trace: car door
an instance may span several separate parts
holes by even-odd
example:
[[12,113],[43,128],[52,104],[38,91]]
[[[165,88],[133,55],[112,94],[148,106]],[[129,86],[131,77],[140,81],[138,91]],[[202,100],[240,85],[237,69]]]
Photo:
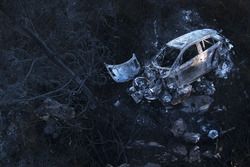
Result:
[[206,59],[206,66],[207,72],[211,70],[216,64],[214,64],[215,58],[217,57],[215,57],[216,55],[215,54],[216,50],[219,46],[220,45],[219,41],[216,40],[210,37],[210,38],[205,39],[200,42],[200,44],[202,51],[201,55]]
[[186,49],[184,51],[182,55],[181,56],[180,66],[178,67],[177,74],[177,86],[180,87],[191,83],[203,74],[206,70],[206,58],[205,54],[201,54],[202,52],[201,47],[199,42],[190,46]]

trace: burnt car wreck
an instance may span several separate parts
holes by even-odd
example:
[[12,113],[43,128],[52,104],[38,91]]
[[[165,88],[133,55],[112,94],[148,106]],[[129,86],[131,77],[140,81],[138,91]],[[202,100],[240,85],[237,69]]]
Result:
[[[212,71],[213,71],[216,76],[226,79],[233,66],[231,58],[232,50],[233,47],[229,40],[221,35],[216,30],[210,29],[203,29],[199,30],[196,30],[181,36],[165,44],[149,63],[142,67],[134,54],[131,59],[124,63],[117,65],[113,65],[105,64],[106,67],[113,80],[119,83],[132,80],[132,86],[127,90],[136,103],[139,103],[145,99],[149,101],[156,100],[160,100],[165,105],[173,104],[174,105],[180,103],[194,91],[199,91],[205,94],[210,95],[214,93],[215,89],[213,84],[211,81],[207,81],[204,75]],[[198,82],[197,86],[194,88],[193,84],[196,80]]]

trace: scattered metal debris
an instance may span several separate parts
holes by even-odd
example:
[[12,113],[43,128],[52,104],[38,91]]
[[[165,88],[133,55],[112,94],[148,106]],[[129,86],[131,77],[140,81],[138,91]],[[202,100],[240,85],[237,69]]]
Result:
[[195,113],[200,112],[198,113],[203,113],[207,111],[214,100],[210,97],[209,96],[205,96],[201,95],[203,96],[192,96],[187,99],[186,99],[182,102],[183,108],[180,110],[187,113]]
[[164,147],[164,146],[156,142],[152,141],[150,142],[148,142],[147,145],[151,147],[160,147],[160,148]]
[[190,132],[186,132],[183,136],[185,141],[188,142],[194,143],[198,143],[200,139],[201,135],[198,133]]
[[198,13],[194,10],[183,10],[181,11],[182,19],[185,23],[192,23],[198,21],[196,20],[200,20],[200,17]]
[[220,112],[227,111],[227,107],[223,105],[217,105],[219,106],[215,106],[214,109],[215,112]]
[[[125,82],[133,79],[132,85],[129,89],[129,93],[136,103],[140,103],[144,99],[148,101],[156,100],[160,100],[165,106],[170,104],[175,105],[180,103],[190,95],[192,91],[200,93],[204,95],[214,95],[215,89],[213,82],[207,80],[202,76],[214,70],[216,75],[221,78],[225,78],[226,79],[233,66],[231,58],[231,50],[233,47],[229,40],[219,34],[216,30],[210,29],[203,29],[199,30],[196,30],[181,36],[165,44],[151,61],[151,62],[143,67],[143,71],[140,76],[136,77],[142,69],[135,55],[131,59],[124,63],[117,65],[111,65],[105,64],[108,71],[115,82]],[[185,11],[187,22],[189,19],[190,11]],[[191,84],[198,80],[199,81],[195,88]],[[205,106],[204,111],[205,109],[210,106]],[[202,77],[204,79],[198,79]]]
[[116,107],[119,107],[121,104],[120,100],[118,100],[116,101],[115,102],[113,105]]
[[199,94],[208,95],[212,95],[214,94],[216,90],[214,85],[213,82],[205,79],[201,79],[203,80],[198,81],[196,86],[195,87],[195,91],[201,93]]
[[209,124],[203,124],[203,126],[202,124],[200,128],[202,132],[207,134],[209,131],[211,125]]
[[212,139],[215,139],[219,137],[219,132],[216,130],[210,130],[208,134],[208,137]]
[[191,10],[183,10],[182,12],[183,16],[183,20],[186,22],[192,22],[191,16],[192,12]]

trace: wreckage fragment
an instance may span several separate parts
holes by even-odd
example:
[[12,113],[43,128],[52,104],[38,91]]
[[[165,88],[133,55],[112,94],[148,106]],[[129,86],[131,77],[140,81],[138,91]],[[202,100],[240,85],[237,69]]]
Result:
[[148,78],[142,77],[138,77],[134,79],[133,83],[133,87],[136,89],[142,89],[143,90],[147,88],[149,83],[150,82],[146,79]]
[[147,79],[148,77],[148,80],[153,81],[159,79],[160,75],[158,70],[149,65],[147,66],[145,66],[144,69],[144,74]]
[[162,88],[162,84],[161,80],[149,80],[145,77],[136,77],[133,82],[132,87],[129,88],[129,93],[135,101],[137,103],[141,101],[144,98],[148,100],[153,100],[158,99],[160,92],[161,94]]
[[162,103],[167,105],[168,104],[171,102],[172,98],[172,96],[169,92],[165,91],[160,98],[160,99]]
[[210,130],[208,134],[208,137],[212,139],[217,139],[215,138],[219,137],[219,134],[217,130]]
[[108,64],[105,63],[106,68],[113,80],[119,83],[125,82],[130,80],[134,79],[137,74],[139,73],[141,68],[139,62],[136,57],[134,53],[132,57],[132,58],[125,62],[121,64],[116,65],[112,65]]
[[218,61],[219,61],[218,65],[215,71],[215,74],[220,78],[228,79],[228,75],[231,71],[233,67],[233,62],[231,58],[231,56],[234,52],[232,50],[233,46],[234,47],[226,37],[224,40],[223,47],[218,48],[218,52],[220,56],[218,57]]
[[221,78],[227,79],[228,77],[228,75],[231,71],[233,67],[233,64],[231,58],[230,59],[229,55],[227,55],[223,56],[223,58],[225,60],[222,60],[223,62],[220,63],[217,68],[215,72],[218,77]]
[[141,91],[133,91],[135,92],[131,91],[134,89],[132,88],[130,89],[131,93],[130,95],[136,103],[138,103],[142,101],[143,97],[143,92]]
[[211,97],[207,96],[194,96],[190,97],[182,102],[183,108],[180,110],[187,113],[203,113],[207,111],[214,100]]
[[176,89],[176,93],[174,95],[174,99],[173,97],[172,104],[175,105],[181,103],[181,101],[182,101],[189,96],[190,96],[192,89],[192,85],[187,85],[189,86],[186,86],[182,88],[178,88]]
[[186,142],[197,143],[199,142],[201,135],[198,133],[190,132],[186,132],[185,134],[184,132],[184,136],[183,134],[184,139]]
[[158,99],[158,98],[160,94],[162,89],[162,85],[161,80],[157,80],[155,81],[149,82],[149,84],[147,88],[148,89],[145,89],[144,95],[145,99],[150,100],[154,100]]
[[209,81],[205,79],[200,80],[202,81],[198,81],[196,86],[195,87],[195,91],[204,95],[212,95],[214,94],[216,90],[214,85],[212,81]]

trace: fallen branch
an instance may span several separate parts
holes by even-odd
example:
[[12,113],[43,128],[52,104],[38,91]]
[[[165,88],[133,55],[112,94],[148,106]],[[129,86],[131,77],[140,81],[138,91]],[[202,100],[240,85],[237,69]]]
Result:
[[38,61],[38,58],[37,58],[33,60],[29,69],[29,70],[24,79],[23,82],[26,82],[32,71],[35,63]]

